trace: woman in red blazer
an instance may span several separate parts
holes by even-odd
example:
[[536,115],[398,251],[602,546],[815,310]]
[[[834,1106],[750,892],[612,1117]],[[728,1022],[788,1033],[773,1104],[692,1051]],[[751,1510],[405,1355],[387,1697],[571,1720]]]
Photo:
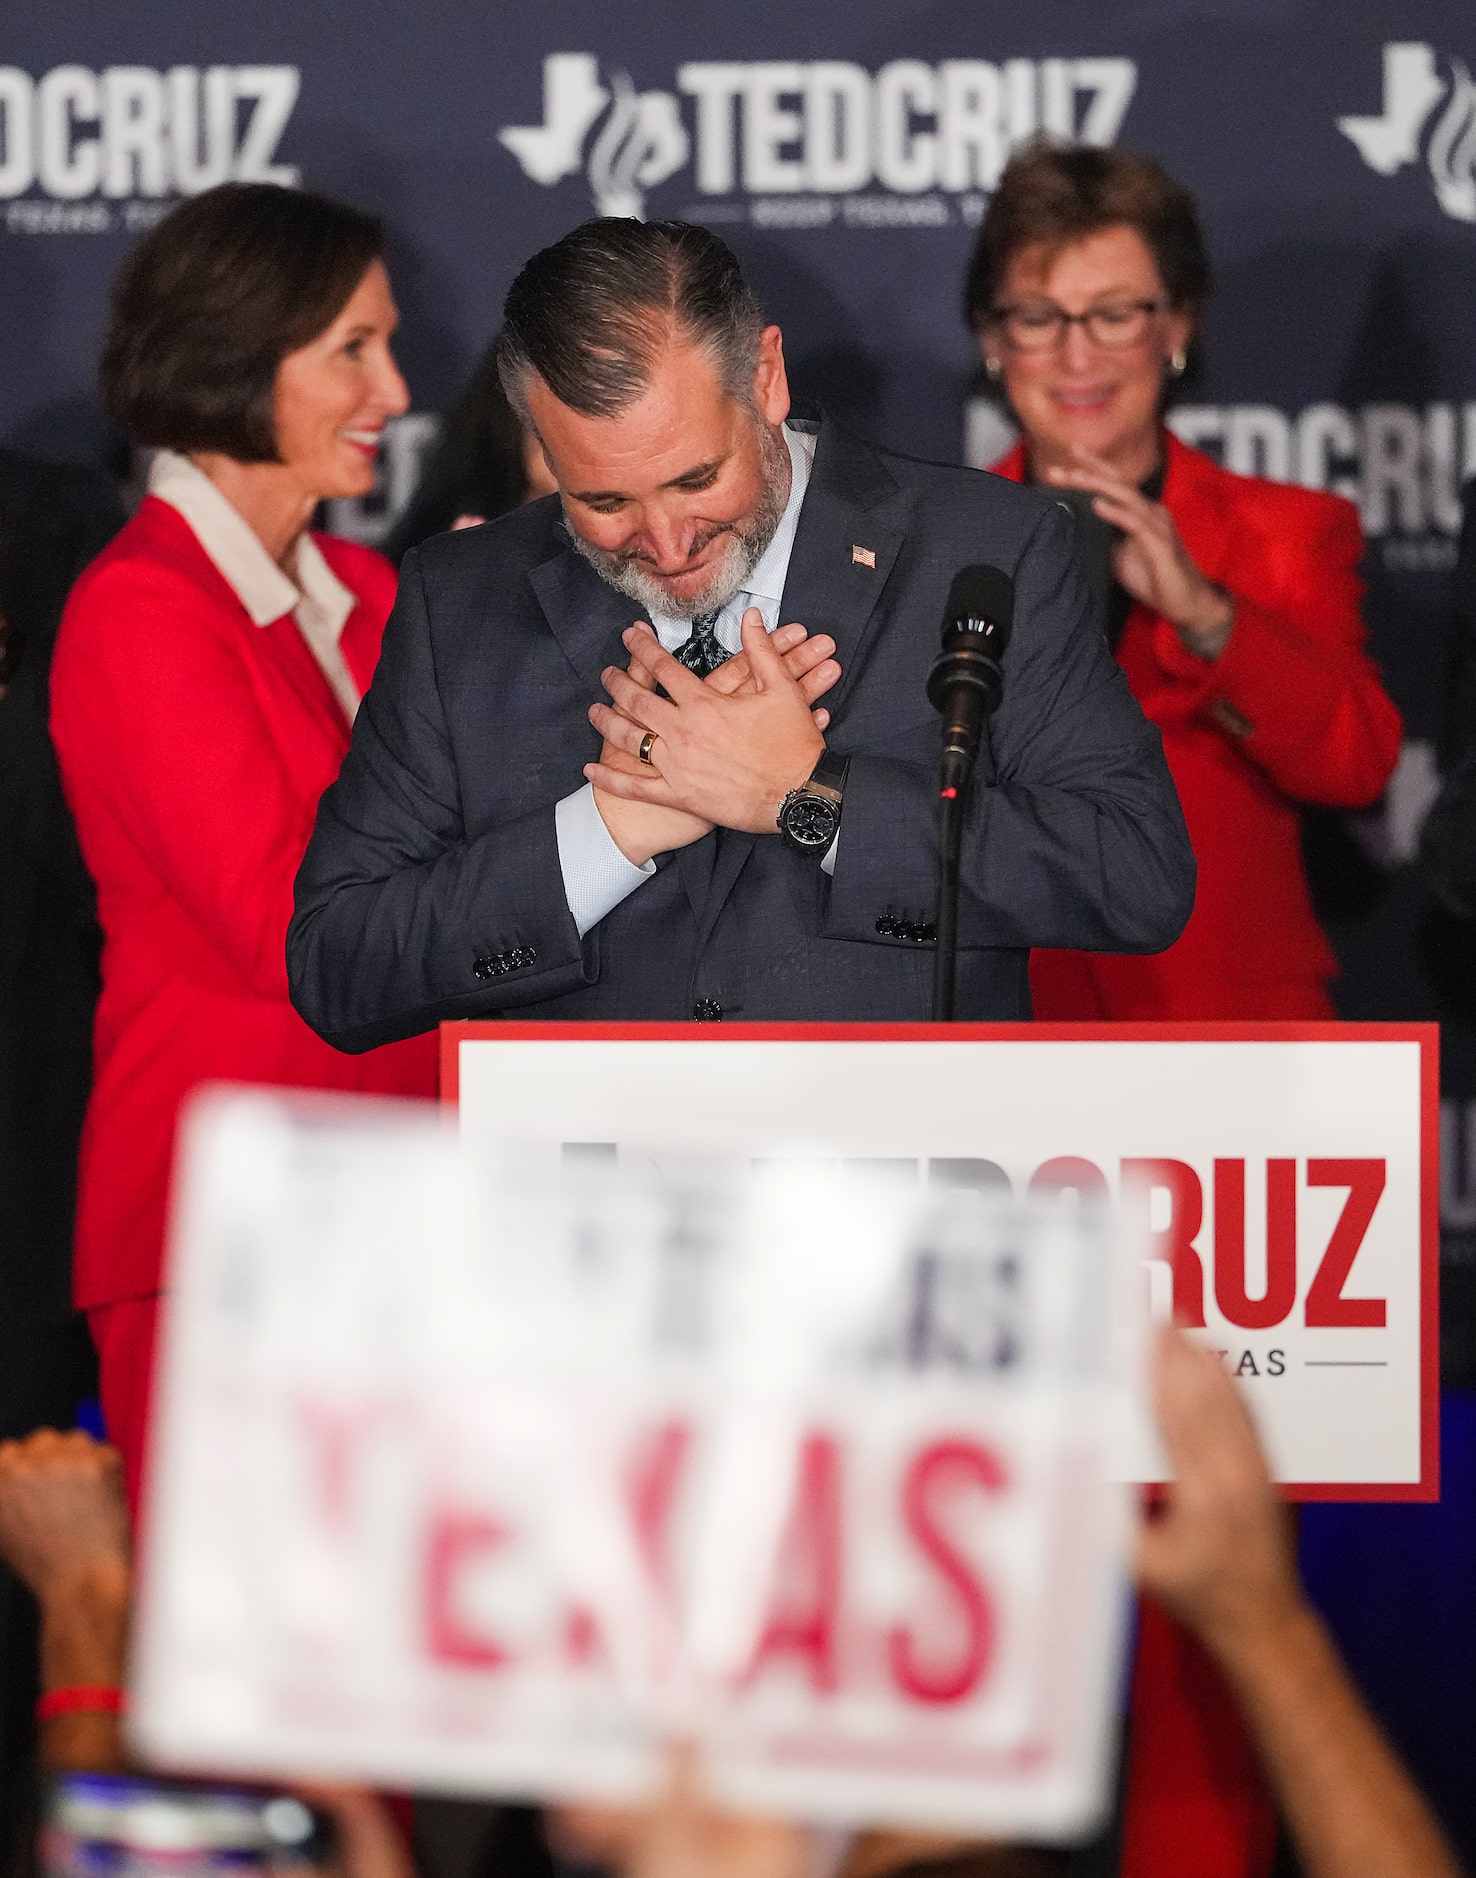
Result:
[[[1097,492],[1104,517],[1111,501],[1126,537],[1172,527],[1178,541],[1158,551],[1184,557],[1234,605],[1234,625],[1217,657],[1194,651],[1170,616],[1146,566],[1118,574],[1132,601],[1115,654],[1137,699],[1162,734],[1199,868],[1195,909],[1182,937],[1164,954],[1135,958],[1077,953],[1036,953],[1030,969],[1037,1017],[1061,1019],[1326,1019],[1335,1015],[1325,986],[1337,965],[1313,912],[1301,856],[1298,804],[1361,807],[1377,799],[1398,759],[1402,723],[1365,651],[1359,607],[1363,542],[1357,511],[1342,498],[1230,473],[1164,430],[1162,492],[1156,503],[1081,463],[1071,480]],[[995,469],[1017,481],[1027,475],[1028,445],[1023,440]]]
[[[1168,391],[1185,370],[1209,271],[1193,199],[1154,162],[1121,151],[1035,146],[1007,166],[980,232],[966,287],[967,312],[988,368],[1023,432],[997,472],[1058,487],[1076,512],[1083,557],[1100,594],[1104,627],[1136,698],[1161,732],[1199,866],[1195,912],[1174,947],[1150,958],[1037,951],[1030,966],[1036,1017],[1059,1020],[1319,1019],[1333,1016],[1326,986],[1336,964],[1313,912],[1299,847],[1299,803],[1360,807],[1379,795],[1399,755],[1401,721],[1365,651],[1359,608],[1362,535],[1354,507],[1330,496],[1232,474],[1179,442],[1162,424]],[[1122,1869],[1127,1878],[1247,1878],[1270,1868],[1275,1814],[1224,1686],[1183,1630],[1145,1603],[1134,1679]]]
[[1109,637],[1135,696],[1162,733],[1199,866],[1196,908],[1182,937],[1165,953],[1150,958],[1039,952],[1031,963],[1036,1016],[1045,1019],[1313,1019],[1333,1016],[1325,985],[1337,967],[1314,914],[1301,858],[1298,804],[1361,807],[1377,798],[1397,762],[1402,724],[1367,653],[1360,614],[1362,537],[1356,510],[1341,498],[1230,473],[1178,441],[1161,423],[1167,390],[1184,369],[1209,275],[1192,198],[1148,161],[1116,151],[1035,149],[1010,165],[991,206],[970,271],[969,310],[987,362],[1022,429],[1021,443],[995,469],[1072,491],[1088,560],[1099,543]]
[[147,236],[120,274],[102,372],[106,405],[139,443],[155,450],[148,494],[135,518],[76,583],[59,633],[51,682],[51,721],[65,789],[97,893],[104,948],[92,1094],[83,1131],[74,1285],[99,1349],[103,1411],[136,1500],[143,1459],[171,1155],[179,1108],[196,1085],[214,1079],[431,1096],[436,1083],[430,1038],[347,1058],[321,1043],[290,1007],[283,954],[294,880],[321,793],[337,774],[394,596],[394,571],[372,551],[308,532],[318,502],[369,491],[383,422],[408,402],[389,348],[396,318],[374,220],[319,197],[266,185],[226,185],[184,204]]

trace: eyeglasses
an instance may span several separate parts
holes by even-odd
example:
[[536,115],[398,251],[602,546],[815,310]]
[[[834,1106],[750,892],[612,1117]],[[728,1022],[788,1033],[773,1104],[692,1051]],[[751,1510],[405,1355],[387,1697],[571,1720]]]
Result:
[[1061,344],[1070,325],[1080,325],[1094,345],[1109,350],[1130,348],[1146,338],[1152,317],[1164,307],[1159,299],[1107,303],[1074,315],[1050,301],[994,308],[989,321],[1002,330],[1009,343],[1019,351],[1036,354],[1052,350]]

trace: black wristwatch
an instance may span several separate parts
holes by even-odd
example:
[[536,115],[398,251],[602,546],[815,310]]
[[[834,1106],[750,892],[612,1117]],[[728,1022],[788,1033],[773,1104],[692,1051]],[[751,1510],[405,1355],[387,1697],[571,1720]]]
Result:
[[808,780],[785,796],[777,814],[778,828],[786,844],[796,852],[820,859],[829,851],[839,829],[848,759],[826,751],[821,756]]

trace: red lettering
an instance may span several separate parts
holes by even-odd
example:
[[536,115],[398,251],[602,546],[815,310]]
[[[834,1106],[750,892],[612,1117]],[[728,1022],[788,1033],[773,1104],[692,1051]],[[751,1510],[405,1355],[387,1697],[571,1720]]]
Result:
[[[1194,1242],[1203,1222],[1203,1195],[1200,1179],[1192,1167],[1178,1159],[1126,1157],[1121,1164],[1121,1214],[1128,1230],[1141,1234],[1150,1258],[1167,1263],[1172,1273],[1174,1321],[1185,1326],[1204,1327],[1204,1266]],[[1150,1227],[1152,1198],[1155,1189],[1168,1193],[1170,1205],[1169,1220],[1161,1230]]]
[[473,1555],[494,1550],[512,1536],[511,1529],[490,1518],[445,1510],[434,1517],[426,1558],[425,1604],[429,1652],[435,1661],[484,1670],[496,1669],[511,1660],[510,1652],[491,1635],[474,1632],[457,1611],[456,1581],[464,1565]]
[[1308,1186],[1347,1186],[1349,1194],[1307,1294],[1304,1320],[1308,1327],[1327,1328],[1384,1327],[1386,1320],[1385,1299],[1345,1298],[1342,1291],[1386,1185],[1386,1162],[1382,1159],[1311,1159],[1306,1167]]
[[1109,1200],[1108,1182],[1101,1169],[1088,1159],[1072,1156],[1060,1156],[1049,1160],[1036,1169],[1029,1181],[1028,1192],[1031,1197],[1051,1197],[1067,1190],[1075,1191],[1080,1202],[1106,1205]]
[[[665,1592],[670,1586],[670,1563],[667,1553],[667,1538],[671,1511],[691,1441],[691,1428],[683,1422],[668,1422],[646,1432],[637,1447],[626,1477],[626,1498],[641,1557],[653,1585]],[[598,1618],[590,1608],[578,1604],[567,1611],[564,1622],[564,1647],[567,1660],[575,1666],[585,1663],[604,1647]]]
[[1284,1322],[1291,1314],[1296,1300],[1297,1279],[1296,1160],[1278,1158],[1267,1161],[1267,1272],[1264,1296],[1254,1300],[1246,1294],[1245,1161],[1241,1159],[1216,1159],[1214,1163],[1214,1287],[1218,1309],[1229,1322],[1247,1330],[1263,1330]]
[[380,1420],[383,1411],[375,1404],[345,1407],[316,1400],[304,1400],[299,1403],[300,1418],[313,1464],[313,1478],[320,1509],[327,1525],[343,1528],[348,1525],[351,1505],[351,1483],[355,1453]]
[[598,1622],[593,1611],[582,1605],[572,1605],[566,1612],[564,1620],[564,1652],[568,1664],[573,1667],[581,1666],[593,1659],[603,1642]]
[[[776,1574],[782,1604],[769,1615],[743,1681],[753,1680],[769,1657],[790,1652],[806,1659],[811,1686],[819,1693],[832,1693],[837,1686],[836,1633],[841,1593],[841,1453],[833,1437],[812,1433],[801,1447],[795,1503],[780,1550]],[[798,1598],[793,1596],[797,1581],[803,1587]]]
[[636,1454],[629,1475],[628,1494],[632,1517],[644,1561],[654,1581],[665,1586],[669,1577],[669,1562],[665,1549],[671,1509],[692,1438],[689,1425],[671,1421],[648,1433]]
[[939,1528],[935,1500],[956,1499],[958,1488],[971,1483],[996,1494],[1007,1486],[1007,1475],[995,1454],[972,1441],[960,1438],[936,1442],[922,1452],[909,1469],[902,1487],[902,1515],[909,1534],[958,1599],[963,1622],[964,1640],[953,1661],[923,1666],[914,1633],[899,1624],[888,1635],[888,1660],[895,1684],[907,1696],[926,1704],[945,1705],[963,1701],[981,1685],[992,1664],[997,1634],[992,1603],[985,1586],[975,1575],[968,1560]]

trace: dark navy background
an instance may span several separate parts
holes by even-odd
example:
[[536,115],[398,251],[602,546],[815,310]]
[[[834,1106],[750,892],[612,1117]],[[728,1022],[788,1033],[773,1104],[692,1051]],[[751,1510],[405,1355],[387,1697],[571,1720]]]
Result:
[[[650,214],[705,218],[732,241],[785,333],[796,386],[884,443],[933,457],[988,460],[1000,420],[977,399],[976,358],[959,316],[959,287],[983,188],[745,189],[705,194],[677,146],[698,127],[676,75],[689,62],[844,62],[872,76],[899,62],[991,61],[1040,102],[1069,61],[1132,61],[1133,93],[1110,139],[1153,152],[1198,192],[1218,274],[1199,379],[1186,390],[1179,422],[1233,465],[1345,488],[1361,501],[1369,540],[1369,625],[1410,741],[1389,797],[1368,815],[1309,817],[1308,843],[1321,903],[1345,966],[1337,994],[1346,1016],[1444,1019],[1446,1498],[1440,1509],[1309,1509],[1304,1518],[1308,1570],[1364,1681],[1476,1855],[1476,1399],[1476,1200],[1476,941],[1433,920],[1410,865],[1441,723],[1458,481],[1476,466],[1476,88],[1476,17],[1468,0],[1351,0],[1339,7],[1258,0],[1040,0],[1028,9],[984,0],[731,1],[719,10],[548,0],[533,10],[405,0],[256,0],[246,9],[170,0],[53,5],[9,7],[0,38],[0,98],[59,68],[144,68],[143,93],[178,66],[289,71],[301,85],[269,161],[386,216],[403,327],[399,350],[416,406],[389,457],[387,506],[404,497],[433,422],[495,330],[501,296],[521,258],[594,210],[597,145]],[[68,196],[53,187],[71,149],[25,187],[12,101],[0,192],[0,439],[49,455],[120,455],[90,388],[111,274],[139,225],[175,197],[141,170]],[[544,59],[585,54],[608,99],[578,144],[574,173],[549,184],[529,176],[498,132],[544,124]],[[1383,115],[1385,46],[1410,47],[1439,95],[1404,125],[1407,160],[1380,174],[1337,122]],[[341,505],[333,525],[372,539],[386,519],[385,504]],[[616,73],[638,94],[667,94],[621,134]],[[1341,437],[1331,462],[1304,446],[1309,426]],[[797,148],[779,141],[768,153],[781,169]],[[798,108],[770,84],[770,110]]]

